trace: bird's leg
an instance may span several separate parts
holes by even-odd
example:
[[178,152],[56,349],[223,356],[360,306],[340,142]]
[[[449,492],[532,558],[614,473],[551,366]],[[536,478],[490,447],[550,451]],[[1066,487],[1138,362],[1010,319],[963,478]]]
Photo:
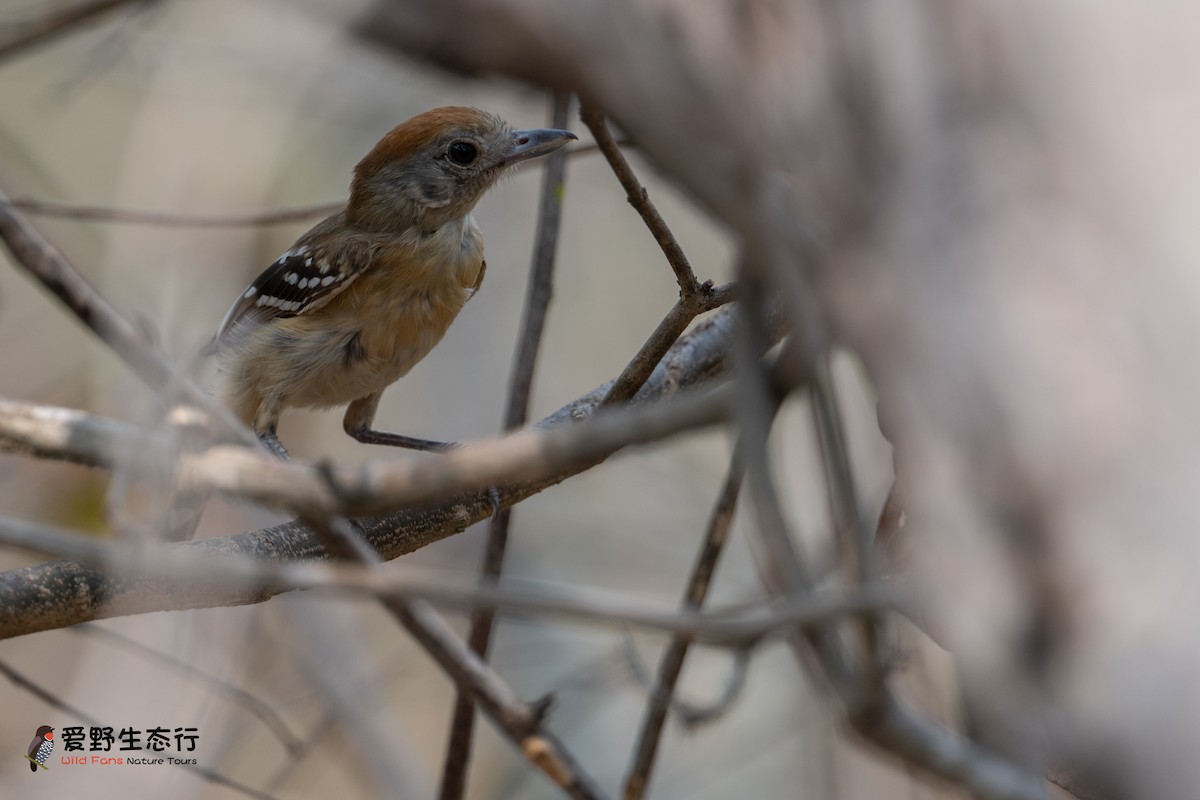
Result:
[[[371,426],[381,396],[378,392],[353,401],[349,404],[343,419],[343,426],[346,433],[359,442],[370,444],[393,446],[429,452],[444,453],[462,446],[461,443],[422,439],[394,433],[375,430]],[[493,519],[500,513],[500,498],[496,486],[489,486],[487,490]]]
[[343,418],[343,426],[346,433],[356,440],[363,443],[399,447],[430,452],[445,452],[460,447],[460,443],[417,438],[395,433],[375,430],[371,426],[382,393],[375,393],[351,402]]
[[286,449],[278,438],[275,428],[273,427],[259,433],[258,437],[260,441],[268,451],[285,461],[290,461],[290,455]]

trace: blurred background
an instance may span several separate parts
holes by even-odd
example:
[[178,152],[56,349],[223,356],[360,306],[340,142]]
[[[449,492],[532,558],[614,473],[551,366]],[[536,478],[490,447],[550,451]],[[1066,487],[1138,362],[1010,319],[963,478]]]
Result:
[[[166,2],[122,14],[0,64],[0,185],[11,197],[178,213],[231,214],[344,200],[353,164],[394,124],[435,105],[466,104],[494,111],[519,128],[544,125],[549,105],[545,93],[501,80],[467,79],[379,54],[301,4],[268,0],[209,0],[203,3]],[[115,727],[196,726],[199,765],[278,798],[434,796],[454,697],[450,683],[376,604],[295,594],[250,607],[152,614],[0,642],[0,659],[72,707]],[[573,586],[594,586],[659,603],[676,603],[726,467],[731,441],[710,432],[628,452],[516,507],[506,574]],[[959,796],[847,741],[832,712],[781,644],[756,651],[744,694],[724,717],[693,731],[670,722],[649,796],[660,798],[927,798]],[[570,157],[554,297],[537,371],[531,417],[539,418],[618,374],[677,297],[674,277],[602,159],[594,152]],[[237,293],[316,219],[272,226],[190,227],[34,218],[37,225],[119,309],[139,320],[181,362],[210,335]],[[539,184],[537,164],[526,167],[486,196],[475,212],[486,238],[488,280],[435,351],[386,394],[376,422],[383,428],[423,437],[464,440],[498,431],[525,290]],[[499,625],[491,662],[524,698],[556,695],[551,724],[605,788],[616,791],[634,742],[646,694],[629,668],[619,627],[504,620]],[[73,407],[154,427],[163,409],[134,376],[37,286],[6,264],[0,277],[0,397]],[[53,768],[32,777],[20,756],[37,725],[89,725],[0,679],[0,798],[238,797],[240,793],[175,767]],[[112,535],[105,509],[109,477],[97,471],[0,455],[0,504],[6,514]],[[793,399],[780,417],[776,452],[788,510],[816,557],[830,558],[825,494],[806,407]],[[729,235],[645,166],[634,149],[629,156],[702,279],[731,279],[733,248]],[[852,451],[864,496],[877,513],[891,480],[891,454],[875,423],[874,399],[855,360],[841,356],[836,365],[847,408]],[[468,787],[472,798],[556,798],[555,790],[482,721]],[[294,455],[352,464],[371,458],[404,458],[355,443],[341,432],[340,414],[290,411],[279,433]],[[953,719],[958,696],[943,653],[917,636],[903,646],[908,680],[933,714]],[[746,514],[738,513],[732,545],[719,568],[711,602],[752,601],[762,594],[743,536]],[[474,575],[483,531],[479,526],[403,559],[433,569]],[[687,663],[680,694],[697,702],[720,694],[733,666],[728,653],[697,648]],[[282,520],[260,509],[216,500],[206,510],[199,536],[225,535]],[[36,16],[52,4],[30,0],[0,0],[0,26]],[[651,668],[664,647],[664,638],[639,634],[632,641]],[[34,563],[30,556],[3,550],[0,568]],[[361,752],[384,752],[392,770],[382,775]],[[572,114],[582,145],[591,141]]]

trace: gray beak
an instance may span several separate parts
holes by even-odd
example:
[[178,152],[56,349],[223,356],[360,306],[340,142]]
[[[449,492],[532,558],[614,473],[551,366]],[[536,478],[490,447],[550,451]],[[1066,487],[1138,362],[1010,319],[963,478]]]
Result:
[[553,152],[571,141],[577,140],[577,136],[566,130],[550,129],[530,129],[513,131],[509,145],[504,152],[504,165],[509,166]]

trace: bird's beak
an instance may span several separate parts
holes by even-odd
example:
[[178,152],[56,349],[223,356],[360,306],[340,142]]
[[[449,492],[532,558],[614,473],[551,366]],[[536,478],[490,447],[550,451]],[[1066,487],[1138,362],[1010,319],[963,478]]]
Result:
[[510,143],[504,153],[504,165],[509,166],[553,152],[578,137],[568,131],[555,129],[530,129],[514,131],[511,136]]

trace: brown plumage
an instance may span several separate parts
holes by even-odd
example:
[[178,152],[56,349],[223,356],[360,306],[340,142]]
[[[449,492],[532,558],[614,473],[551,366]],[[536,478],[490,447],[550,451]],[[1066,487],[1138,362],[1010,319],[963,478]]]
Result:
[[470,213],[481,196],[514,164],[553,151],[575,138],[570,132],[547,129],[514,131],[496,116],[471,108],[447,107],[420,114],[390,131],[356,166],[347,207],[310,229],[248,288],[225,316],[217,335],[218,360],[225,379],[225,395],[231,407],[272,447],[283,453],[274,433],[281,411],[288,406],[325,408],[350,403],[343,422],[347,432],[361,441],[431,449],[440,444],[370,429],[381,393],[429,353],[482,282],[485,268],[482,235]]

